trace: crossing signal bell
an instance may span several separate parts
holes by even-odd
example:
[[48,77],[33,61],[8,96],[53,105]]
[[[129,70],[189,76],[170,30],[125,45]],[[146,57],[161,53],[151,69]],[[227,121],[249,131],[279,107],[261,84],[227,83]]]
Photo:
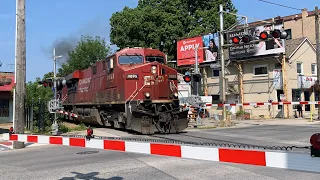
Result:
[[188,83],[191,82],[191,76],[190,75],[186,75],[184,76],[183,77],[184,81]]

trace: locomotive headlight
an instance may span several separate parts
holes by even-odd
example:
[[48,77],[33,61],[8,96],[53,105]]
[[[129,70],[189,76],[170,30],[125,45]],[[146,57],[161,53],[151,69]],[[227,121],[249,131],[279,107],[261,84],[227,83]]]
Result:
[[151,72],[154,74],[158,73],[157,72],[157,67],[155,66],[151,66]]
[[178,93],[176,92],[175,91],[174,95],[177,99],[178,96]]
[[147,92],[144,94],[146,98],[150,98],[150,93]]

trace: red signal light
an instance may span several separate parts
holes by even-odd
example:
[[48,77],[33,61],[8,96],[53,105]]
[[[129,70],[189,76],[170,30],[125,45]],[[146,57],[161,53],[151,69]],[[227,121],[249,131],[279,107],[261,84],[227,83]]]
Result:
[[191,80],[191,76],[187,75],[186,74],[183,78],[185,82],[190,82]]
[[266,40],[268,37],[268,33],[264,31],[265,32],[261,32],[259,38],[263,40]]
[[240,40],[239,36],[236,36],[232,38],[232,42],[235,44],[239,44],[241,39]]

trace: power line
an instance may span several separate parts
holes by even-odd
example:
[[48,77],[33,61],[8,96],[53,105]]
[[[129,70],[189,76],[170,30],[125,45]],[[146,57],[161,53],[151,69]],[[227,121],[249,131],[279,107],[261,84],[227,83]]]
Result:
[[263,0],[257,0],[265,3],[266,3],[275,5],[287,8],[301,11],[302,9],[292,7],[284,5],[271,2]]

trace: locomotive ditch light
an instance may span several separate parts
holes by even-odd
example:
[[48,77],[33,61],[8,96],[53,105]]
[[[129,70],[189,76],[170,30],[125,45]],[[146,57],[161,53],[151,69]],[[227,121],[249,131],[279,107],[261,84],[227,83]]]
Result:
[[176,92],[172,95],[176,98],[178,98],[178,93]]
[[234,36],[232,39],[232,43],[237,44],[239,44],[241,40],[239,36]]
[[265,40],[268,39],[268,35],[269,36],[267,32],[265,31],[264,31],[260,33],[259,37],[261,40]]
[[151,93],[147,92],[144,94],[147,99],[149,99],[150,98],[150,94]]
[[311,156],[318,157],[320,157],[320,133],[315,133],[317,134],[313,134],[310,138],[311,150]]

